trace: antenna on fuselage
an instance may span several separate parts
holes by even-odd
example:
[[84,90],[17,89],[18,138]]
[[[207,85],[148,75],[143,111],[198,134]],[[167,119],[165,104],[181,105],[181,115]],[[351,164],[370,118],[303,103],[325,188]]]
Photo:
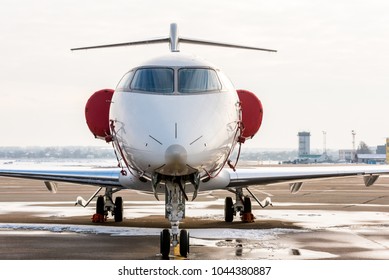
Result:
[[129,42],[113,44],[101,45],[84,47],[76,48],[72,48],[71,51],[92,49],[105,48],[117,47],[128,46],[140,45],[160,43],[168,42],[170,47],[170,52],[179,52],[179,43],[198,44],[203,45],[224,47],[245,49],[252,50],[266,51],[271,52],[277,52],[277,50],[262,48],[240,45],[218,42],[181,37],[178,36],[178,27],[176,23],[172,23],[170,26],[170,33],[169,37],[164,37],[160,38]]

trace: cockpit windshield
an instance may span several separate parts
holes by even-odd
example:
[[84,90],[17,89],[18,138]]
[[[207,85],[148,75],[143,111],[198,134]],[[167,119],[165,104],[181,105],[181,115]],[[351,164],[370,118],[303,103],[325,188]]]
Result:
[[211,68],[189,67],[180,68],[156,67],[144,67],[132,70],[125,74],[118,84],[116,89],[121,91],[138,92],[162,94],[181,94],[185,95],[218,92],[229,90],[230,88],[228,80],[221,72]]
[[173,93],[174,89],[174,70],[169,68],[141,68],[136,71],[132,80],[130,88],[133,90],[148,92],[163,93]]
[[216,73],[213,69],[201,68],[182,68],[178,70],[178,91],[181,93],[196,93],[213,91],[217,91],[221,90],[221,84],[218,78]]

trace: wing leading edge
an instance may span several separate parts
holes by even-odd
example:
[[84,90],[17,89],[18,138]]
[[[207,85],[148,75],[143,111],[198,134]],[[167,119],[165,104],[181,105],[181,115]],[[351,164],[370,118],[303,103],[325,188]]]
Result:
[[371,186],[380,175],[389,175],[389,165],[369,166],[340,166],[334,165],[332,166],[286,167],[264,167],[253,169],[237,169],[236,172],[228,170],[230,177],[230,182],[228,187],[242,187],[252,185],[265,185],[289,182],[292,183],[301,183],[305,181],[334,178],[341,177],[362,176],[364,177],[365,186]]
[[99,186],[108,187],[122,187],[119,180],[120,169],[116,168],[101,168],[91,169],[85,168],[73,169],[59,168],[57,169],[14,169],[0,170],[0,176],[9,177],[38,180],[50,182],[52,181],[57,182],[75,183],[82,184]]

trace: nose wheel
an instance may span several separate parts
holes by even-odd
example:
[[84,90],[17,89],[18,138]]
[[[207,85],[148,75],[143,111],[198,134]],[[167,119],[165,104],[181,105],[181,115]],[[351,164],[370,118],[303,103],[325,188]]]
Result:
[[168,229],[164,229],[160,234],[160,252],[161,254],[163,259],[168,259],[169,257],[170,250],[171,238],[170,233]]
[[[190,238],[189,233],[188,231],[184,229],[180,231],[179,237],[178,239],[176,235],[171,235],[169,229],[165,229],[161,231],[160,236],[160,252],[162,256],[163,259],[169,259],[171,245],[173,245],[173,251],[176,252],[176,248],[179,248],[179,252],[181,257],[187,258],[187,257],[189,253],[189,242]],[[179,243],[175,242],[179,239]]]
[[184,229],[180,231],[180,244],[179,242],[180,250],[180,254],[181,256],[186,258],[188,256],[189,250],[189,232],[186,230]]

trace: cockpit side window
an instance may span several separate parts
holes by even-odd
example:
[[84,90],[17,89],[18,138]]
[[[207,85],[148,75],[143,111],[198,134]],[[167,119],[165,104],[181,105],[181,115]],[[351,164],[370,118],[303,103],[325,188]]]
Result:
[[215,70],[206,68],[181,68],[178,72],[178,91],[181,93],[196,93],[214,91],[220,91],[222,87]]
[[234,87],[234,86],[231,81],[222,71],[218,71],[218,76],[223,85],[223,90],[225,91],[234,92],[236,91]]
[[130,86],[131,90],[156,93],[174,93],[174,70],[169,68],[139,68],[135,73]]
[[127,91],[131,90],[130,89],[130,85],[134,72],[135,71],[129,71],[129,72],[125,74],[119,82],[116,88],[116,90]]

